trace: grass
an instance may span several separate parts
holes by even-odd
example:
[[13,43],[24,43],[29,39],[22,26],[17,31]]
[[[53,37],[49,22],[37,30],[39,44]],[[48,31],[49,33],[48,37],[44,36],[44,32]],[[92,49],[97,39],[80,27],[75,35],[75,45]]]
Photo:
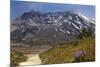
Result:
[[51,49],[40,54],[40,58],[41,58],[43,64],[51,64],[66,63],[70,63],[74,62],[74,56],[73,55],[74,51],[78,51],[85,50],[87,52],[87,56],[84,58],[87,59],[83,62],[95,61],[95,38],[93,37],[89,37],[87,38],[79,39],[76,41],[69,43],[64,43],[57,46],[53,48],[51,48]]
[[13,50],[11,50],[11,56],[10,54],[11,59],[10,57],[11,63],[10,61],[11,64],[9,65],[13,66],[11,67],[19,65],[20,62],[23,62],[27,60],[27,57],[23,55],[23,53]]

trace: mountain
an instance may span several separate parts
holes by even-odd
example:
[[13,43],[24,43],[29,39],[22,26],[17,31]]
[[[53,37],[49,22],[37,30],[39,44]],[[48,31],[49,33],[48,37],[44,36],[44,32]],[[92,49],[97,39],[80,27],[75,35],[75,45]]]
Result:
[[83,28],[87,29],[91,28],[89,29],[95,30],[95,20],[85,17],[85,16],[78,12],[73,11],[57,12],[52,12],[44,13],[32,10],[33,11],[27,12],[26,12],[19,17],[11,23],[11,40],[16,41],[22,41],[26,42],[26,41],[30,42],[35,41],[51,41],[49,42],[55,41],[59,42],[60,41],[67,41],[75,39],[79,34]]

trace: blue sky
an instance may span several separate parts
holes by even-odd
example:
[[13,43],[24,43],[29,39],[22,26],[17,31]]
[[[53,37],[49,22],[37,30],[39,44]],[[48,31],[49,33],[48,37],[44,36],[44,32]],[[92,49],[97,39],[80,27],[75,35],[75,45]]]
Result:
[[76,4],[78,5],[74,4],[65,4],[51,3],[36,2],[32,2],[18,1],[12,0],[11,3],[11,20],[13,20],[17,17],[22,15],[23,13],[28,12],[32,10],[43,12],[58,12],[63,11],[74,10],[79,12],[88,17],[95,18],[95,6],[93,5],[82,5]]

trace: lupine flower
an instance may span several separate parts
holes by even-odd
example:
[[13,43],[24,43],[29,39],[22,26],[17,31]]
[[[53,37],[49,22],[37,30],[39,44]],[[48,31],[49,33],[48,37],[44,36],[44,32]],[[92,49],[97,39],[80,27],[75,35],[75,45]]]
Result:
[[87,54],[88,53],[84,50],[80,50],[82,51],[75,51],[74,53],[74,57],[75,61],[80,62],[82,59],[82,61],[86,59],[85,58]]

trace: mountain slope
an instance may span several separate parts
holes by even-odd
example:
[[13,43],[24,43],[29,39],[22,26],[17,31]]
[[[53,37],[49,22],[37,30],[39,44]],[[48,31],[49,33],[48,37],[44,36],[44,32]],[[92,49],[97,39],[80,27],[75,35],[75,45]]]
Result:
[[75,39],[79,34],[82,28],[86,28],[86,29],[90,28],[90,29],[94,30],[95,26],[95,22],[92,20],[77,12],[71,11],[60,12],[46,13],[37,12],[32,10],[32,11],[24,13],[24,14],[17,18],[16,19],[11,25],[11,40],[18,41],[37,41],[44,40],[52,42],[53,41],[58,41],[56,42],[63,41],[67,41]]

